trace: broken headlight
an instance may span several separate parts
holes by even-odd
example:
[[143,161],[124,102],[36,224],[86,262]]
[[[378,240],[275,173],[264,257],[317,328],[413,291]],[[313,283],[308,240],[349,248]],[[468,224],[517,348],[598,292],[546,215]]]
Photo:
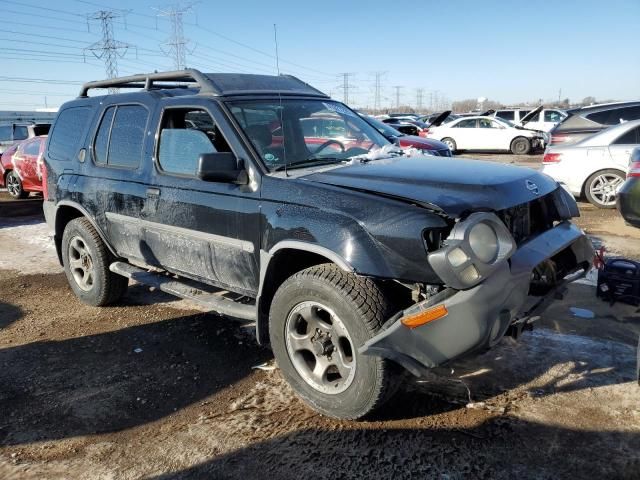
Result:
[[467,289],[479,283],[493,272],[500,263],[510,257],[516,249],[516,243],[504,224],[497,216],[491,213],[474,213],[462,222],[457,223],[444,243],[443,247],[429,255],[429,263],[445,284],[456,289]]

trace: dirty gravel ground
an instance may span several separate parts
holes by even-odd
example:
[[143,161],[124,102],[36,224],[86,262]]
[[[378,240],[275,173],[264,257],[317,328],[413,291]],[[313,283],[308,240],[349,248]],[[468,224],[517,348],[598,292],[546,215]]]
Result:
[[[635,307],[619,304],[611,306],[595,299],[592,285],[573,285],[567,298],[552,305],[535,329],[517,342],[506,338],[498,348],[419,380],[407,376],[397,396],[375,419],[359,423],[328,420],[306,408],[283,382],[277,370],[264,371],[251,368],[272,360],[269,350],[256,346],[250,326],[232,323],[163,294],[133,285],[121,305],[100,309],[81,305],[69,290],[40,216],[0,220],[0,478],[104,479],[169,478],[281,479],[320,478],[640,478],[640,388],[635,381],[636,356],[640,319]],[[584,220],[606,232],[619,232],[600,225],[615,212],[587,212]],[[571,305],[592,310],[594,319],[573,318],[568,310]],[[621,238],[620,243],[635,251],[640,245],[640,234]]]

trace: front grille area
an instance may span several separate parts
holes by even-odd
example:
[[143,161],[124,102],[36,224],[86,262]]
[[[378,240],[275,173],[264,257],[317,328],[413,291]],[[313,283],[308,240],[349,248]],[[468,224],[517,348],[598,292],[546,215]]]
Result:
[[555,221],[560,219],[553,200],[553,193],[527,203],[518,205],[502,211],[498,212],[498,215],[507,227],[518,246],[532,236],[543,232],[553,227]]

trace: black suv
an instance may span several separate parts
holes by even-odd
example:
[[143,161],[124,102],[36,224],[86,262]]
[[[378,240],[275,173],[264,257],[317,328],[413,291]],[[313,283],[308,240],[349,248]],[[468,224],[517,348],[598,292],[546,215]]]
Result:
[[550,132],[551,137],[549,145],[568,145],[573,144],[591,135],[607,128],[625,121],[640,119],[640,102],[636,101],[594,105],[570,110],[567,111],[568,115],[564,120],[553,128]]
[[[460,356],[490,348],[506,334],[519,334],[567,283],[590,268],[593,252],[589,239],[567,220],[579,214],[574,199],[553,180],[532,170],[477,161],[416,155],[399,150],[351,109],[293,77],[234,74],[204,74],[194,69],[86,83],[77,99],[62,105],[49,138],[45,158],[45,213],[71,288],[82,302],[98,306],[116,302],[131,279],[195,301],[227,316],[255,320],[259,342],[269,343],[284,377],[305,401],[320,412],[340,418],[360,418],[382,404],[400,380],[399,365],[417,375]],[[131,93],[88,97],[88,90],[96,88],[133,89]]]

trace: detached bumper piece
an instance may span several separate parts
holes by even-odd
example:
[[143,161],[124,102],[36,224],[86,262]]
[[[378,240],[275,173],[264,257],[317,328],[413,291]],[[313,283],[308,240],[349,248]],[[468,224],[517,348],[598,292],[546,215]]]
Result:
[[[535,319],[566,287],[568,283],[584,275],[590,269],[594,252],[590,240],[575,226],[568,222],[564,222],[522,244],[509,260],[501,263],[490,276],[481,283],[467,290],[446,289],[430,299],[412,306],[387,321],[386,328],[359,348],[361,354],[382,356],[395,361],[417,376],[432,368],[464,355],[489,348],[499,341],[511,325],[522,326]],[[540,279],[548,280],[552,271],[556,276],[547,288],[542,288]]]

